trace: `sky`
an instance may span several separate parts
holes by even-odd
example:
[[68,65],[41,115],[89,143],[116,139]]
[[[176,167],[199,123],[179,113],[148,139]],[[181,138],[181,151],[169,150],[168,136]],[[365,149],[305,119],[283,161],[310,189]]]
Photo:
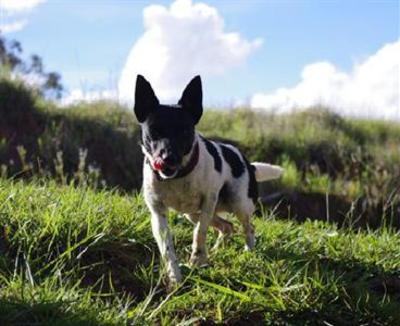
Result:
[[264,0],[212,0],[139,1],[117,0],[0,0],[0,29],[7,38],[20,40],[26,54],[37,53],[43,58],[46,68],[61,73],[66,90],[62,103],[103,98],[118,99],[124,103],[133,103],[135,78],[138,73],[143,74],[151,83],[161,102],[176,103],[184,87],[196,74],[200,74],[203,82],[204,104],[209,107],[229,107],[244,106],[281,113],[323,104],[340,114],[400,121],[399,86],[400,37],[399,0],[370,1]]

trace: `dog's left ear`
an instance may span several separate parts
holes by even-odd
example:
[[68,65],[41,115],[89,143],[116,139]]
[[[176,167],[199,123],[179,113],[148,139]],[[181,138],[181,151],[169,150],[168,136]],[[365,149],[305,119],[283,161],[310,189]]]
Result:
[[150,84],[142,75],[138,75],[136,81],[135,94],[135,98],[134,111],[136,116],[139,123],[143,123],[146,119],[150,112],[156,110],[159,104],[159,101],[156,96]]
[[194,123],[197,124],[201,117],[203,112],[202,99],[202,88],[201,79],[199,75],[198,75],[192,79],[183,92],[182,96],[178,103],[185,110],[191,114],[194,120]]

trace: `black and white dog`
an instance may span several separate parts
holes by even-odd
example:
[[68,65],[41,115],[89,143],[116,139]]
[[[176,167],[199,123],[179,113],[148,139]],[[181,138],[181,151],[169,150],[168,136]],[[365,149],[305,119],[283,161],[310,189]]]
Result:
[[145,201],[151,213],[152,231],[166,265],[169,277],[172,282],[180,282],[181,274],[177,261],[172,238],[167,223],[167,210],[171,208],[185,215],[195,226],[190,264],[194,267],[207,263],[206,234],[210,225],[219,232],[217,244],[227,235],[233,232],[232,224],[219,216],[219,213],[226,212],[235,214],[243,226],[246,237],[246,250],[253,249],[255,242],[254,229],[250,220],[255,208],[255,203],[258,198],[257,182],[278,178],[283,171],[280,167],[263,163],[249,163],[239,150],[233,146],[208,140],[195,131],[195,127],[202,115],[202,88],[200,76],[196,76],[186,87],[177,105],[161,105],[148,81],[142,76],[138,74],[136,83],[134,112],[142,128],[142,147],[145,157],[143,172],[143,186]]

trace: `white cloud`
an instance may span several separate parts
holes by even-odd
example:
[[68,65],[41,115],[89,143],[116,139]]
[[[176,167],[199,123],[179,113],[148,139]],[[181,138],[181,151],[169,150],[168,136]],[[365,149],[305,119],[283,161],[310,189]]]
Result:
[[27,11],[32,9],[37,6],[41,3],[45,2],[47,0],[0,0],[0,9],[4,9],[6,11],[10,12],[14,12]]
[[26,20],[20,20],[4,24],[0,24],[0,32],[4,34],[13,33],[11,32],[16,32],[23,29],[27,24],[29,22]]
[[0,18],[2,22],[0,25],[0,32],[4,34],[21,31],[28,23],[28,19],[21,19],[21,15],[25,17],[27,12],[28,12],[40,4],[47,0],[0,0]]
[[288,112],[316,105],[322,105],[331,107],[333,111],[345,115],[369,118],[392,119],[400,120],[399,88],[400,62],[400,40],[384,46],[377,52],[359,64],[355,65],[350,73],[341,71],[330,62],[318,62],[305,66],[301,75],[301,81],[295,86],[291,88],[281,88],[271,93],[264,94],[260,93],[253,96],[250,102],[252,108],[264,108],[280,113]]
[[94,102],[104,100],[117,100],[118,96],[117,91],[113,90],[107,90],[91,91],[85,92],[80,89],[74,89],[65,97],[60,100],[60,106],[66,106],[76,104],[82,102]]
[[159,98],[163,100],[169,100],[178,96],[188,81],[196,74],[207,75],[216,75],[224,73],[226,70],[244,63],[247,57],[262,44],[262,39],[248,41],[239,34],[225,31],[223,19],[215,8],[203,3],[194,3],[190,0],[176,0],[169,8],[159,5],[150,5],[143,10],[143,17],[145,30],[143,35],[136,41],[131,50],[119,81],[119,89],[120,99],[124,101],[133,101],[134,93],[134,85],[137,74],[142,74],[151,82]]

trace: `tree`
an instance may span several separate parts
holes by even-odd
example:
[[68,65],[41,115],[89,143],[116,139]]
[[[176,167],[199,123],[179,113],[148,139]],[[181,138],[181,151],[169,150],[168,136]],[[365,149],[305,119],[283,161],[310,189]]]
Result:
[[39,92],[44,96],[51,99],[59,99],[61,96],[64,89],[61,80],[61,75],[56,72],[45,72],[43,61],[41,57],[35,54],[31,55],[29,62],[24,62],[21,57],[23,52],[22,45],[17,40],[7,40],[0,34],[0,66],[7,69],[13,74],[25,80],[29,77],[36,77],[35,79],[42,81],[37,85],[35,85]]

